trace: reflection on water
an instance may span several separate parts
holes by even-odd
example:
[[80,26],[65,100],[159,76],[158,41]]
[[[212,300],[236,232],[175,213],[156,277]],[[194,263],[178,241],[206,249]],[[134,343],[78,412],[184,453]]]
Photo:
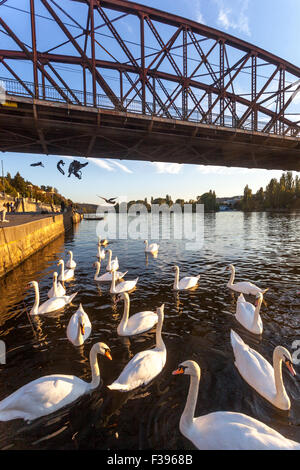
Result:
[[[7,365],[0,365],[0,400],[26,383],[38,377],[54,373],[73,374],[87,381],[91,380],[89,353],[92,344],[102,340],[111,347],[113,362],[100,355],[101,385],[97,390],[56,413],[28,423],[18,420],[0,424],[0,449],[77,449],[81,448],[114,449],[192,449],[192,445],[180,433],[178,427],[188,390],[188,377],[173,377],[171,373],[182,360],[193,359],[200,364],[202,372],[196,416],[219,410],[243,412],[266,423],[286,436],[300,442],[300,398],[299,375],[294,378],[283,368],[284,381],[292,403],[290,413],[277,410],[246,384],[235,369],[229,335],[231,327],[250,345],[271,361],[274,347],[280,344],[291,350],[292,341],[300,339],[299,312],[299,218],[296,214],[242,213],[205,214],[204,246],[200,251],[186,251],[184,240],[161,240],[158,256],[145,255],[143,240],[114,240],[110,245],[114,256],[118,256],[121,270],[128,270],[128,280],[139,276],[137,288],[131,295],[131,314],[143,310],[152,310],[164,303],[165,309],[163,336],[167,349],[167,363],[162,373],[146,387],[129,393],[122,393],[108,390],[105,385],[113,382],[133,355],[155,344],[154,330],[135,337],[119,338],[116,331],[123,313],[123,302],[116,303],[109,291],[110,283],[96,284],[93,279],[97,250],[96,222],[82,222],[76,231],[61,237],[29,259],[0,281],[1,308],[0,323],[0,338],[7,342]],[[25,308],[29,311],[34,301],[34,289],[26,290],[27,282],[35,278],[39,283],[42,303],[47,297],[47,291],[51,287],[53,270],[59,270],[55,262],[71,249],[77,264],[74,278],[66,285],[68,293],[79,292],[72,304],[54,316],[28,317]],[[265,328],[261,339],[243,330],[233,317],[237,295],[225,287],[230,274],[224,270],[229,263],[236,265],[236,280],[250,280],[263,287],[269,287],[261,311]],[[74,347],[66,338],[66,327],[80,302],[92,322],[92,334],[81,348]],[[175,293],[172,289],[174,274],[172,267],[175,263],[180,267],[180,276],[201,274],[197,290]],[[102,264],[102,273],[106,265],[105,260]],[[300,375],[300,366],[294,367]]]

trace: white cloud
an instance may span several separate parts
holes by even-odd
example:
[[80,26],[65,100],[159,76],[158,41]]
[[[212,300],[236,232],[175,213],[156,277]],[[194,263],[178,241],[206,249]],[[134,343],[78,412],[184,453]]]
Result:
[[181,171],[183,165],[181,164],[176,163],[156,162],[152,162],[152,166],[153,164],[156,168],[156,172],[158,173],[162,173],[177,174]]
[[133,171],[131,170],[123,164],[120,163],[120,162],[113,160],[109,160],[111,161],[109,162],[114,164],[122,170],[127,173],[133,173]]
[[195,8],[196,20],[198,23],[205,24],[205,21],[203,15],[201,11],[201,5],[200,0],[197,0],[196,3]]
[[115,169],[109,164],[104,160],[99,158],[90,158],[89,156],[88,161],[103,169],[105,169],[109,171],[115,171]]
[[247,15],[248,5],[248,0],[235,0],[232,9],[230,5],[231,2],[227,0],[215,0],[219,8],[218,16],[217,21],[218,25],[226,30],[231,29],[235,30],[248,36],[251,36],[249,25],[249,20]]

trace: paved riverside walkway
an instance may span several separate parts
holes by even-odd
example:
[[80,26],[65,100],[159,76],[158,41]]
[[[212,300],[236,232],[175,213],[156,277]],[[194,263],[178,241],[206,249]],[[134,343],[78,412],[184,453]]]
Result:
[[6,219],[10,222],[1,222],[0,220],[0,228],[10,227],[15,226],[21,225],[26,223],[31,222],[52,216],[53,215],[58,215],[62,213],[49,213],[45,214],[37,213],[19,213],[7,212],[6,215]]

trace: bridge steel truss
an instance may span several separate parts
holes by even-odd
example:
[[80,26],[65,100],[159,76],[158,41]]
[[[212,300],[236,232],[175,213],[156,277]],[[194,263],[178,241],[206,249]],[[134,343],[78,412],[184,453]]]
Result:
[[[300,170],[300,146],[298,122],[288,117],[297,115],[297,100],[300,89],[300,68],[260,48],[230,35],[194,21],[125,0],[28,0],[27,20],[30,30],[30,46],[22,40],[20,32],[15,30],[1,14],[6,5],[6,0],[0,2],[0,37],[8,36],[15,46],[5,49],[0,46],[0,74],[6,93],[6,102],[0,106],[0,150],[5,151],[129,159],[203,164]],[[37,19],[44,16],[36,13],[38,5],[63,35],[64,39],[45,51],[41,43],[41,36],[37,31]],[[62,66],[75,67],[80,74],[80,90],[62,71]],[[136,26],[130,40],[124,37],[124,23],[127,18],[133,18]],[[32,65],[31,80],[26,78],[18,66],[25,61]],[[105,75],[109,72],[113,74],[113,81]],[[61,53],[59,49],[63,50],[68,45],[68,53]],[[80,34],[74,35],[74,26]],[[108,33],[100,37],[101,30]],[[78,20],[79,4],[81,14]]]

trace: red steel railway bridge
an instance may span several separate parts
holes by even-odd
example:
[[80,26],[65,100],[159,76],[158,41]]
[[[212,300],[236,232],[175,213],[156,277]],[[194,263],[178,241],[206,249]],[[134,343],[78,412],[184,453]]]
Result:
[[140,160],[287,170],[300,170],[300,128],[298,119],[300,104],[300,68],[252,44],[197,22],[126,0],[30,0],[19,2],[0,0],[0,151]]

